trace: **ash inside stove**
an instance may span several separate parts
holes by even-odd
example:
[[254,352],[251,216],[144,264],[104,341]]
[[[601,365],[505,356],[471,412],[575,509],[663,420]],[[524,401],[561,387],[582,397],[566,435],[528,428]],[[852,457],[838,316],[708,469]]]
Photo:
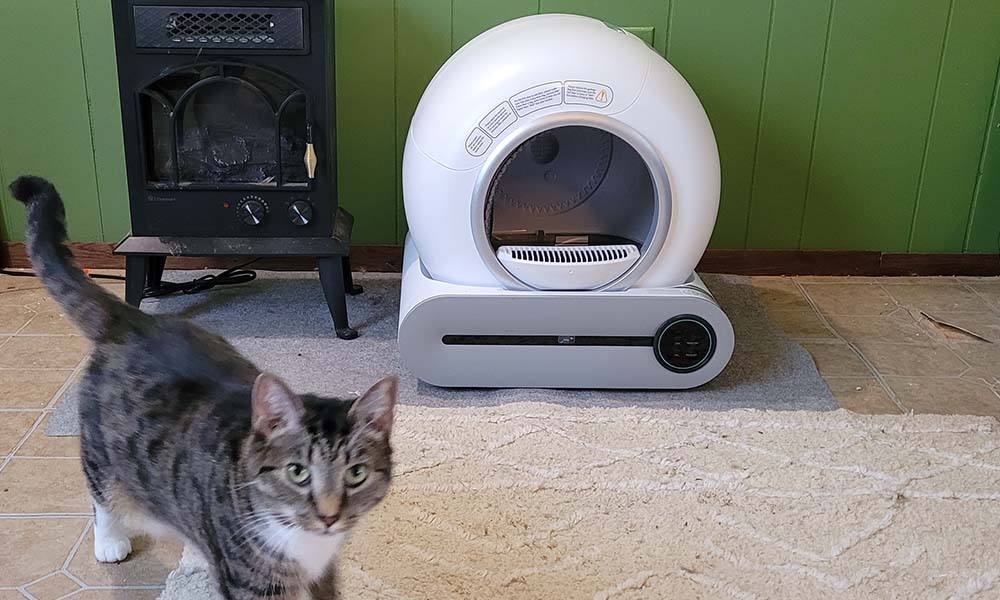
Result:
[[308,113],[305,97],[286,82],[261,71],[249,68],[219,68],[176,73],[162,79],[144,94],[148,172],[153,184],[182,187],[219,184],[247,184],[267,187],[307,185],[308,175],[304,160],[308,139],[307,127]]

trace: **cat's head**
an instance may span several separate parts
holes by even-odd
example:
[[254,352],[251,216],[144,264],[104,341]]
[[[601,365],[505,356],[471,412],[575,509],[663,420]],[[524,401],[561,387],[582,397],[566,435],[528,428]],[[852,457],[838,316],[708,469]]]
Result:
[[383,379],[354,401],[321,398],[309,395],[296,395],[276,376],[264,372],[257,378],[252,392],[253,420],[249,454],[245,464],[256,516],[267,515],[280,526],[322,535],[343,533],[351,528],[359,518],[383,499],[389,488],[392,468],[390,438],[398,385],[395,377]]

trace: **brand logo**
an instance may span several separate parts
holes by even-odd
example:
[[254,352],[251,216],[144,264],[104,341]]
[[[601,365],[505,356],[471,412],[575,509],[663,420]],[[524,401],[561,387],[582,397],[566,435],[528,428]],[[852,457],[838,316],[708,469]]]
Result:
[[149,202],[175,202],[177,197],[164,196],[150,195],[146,197]]

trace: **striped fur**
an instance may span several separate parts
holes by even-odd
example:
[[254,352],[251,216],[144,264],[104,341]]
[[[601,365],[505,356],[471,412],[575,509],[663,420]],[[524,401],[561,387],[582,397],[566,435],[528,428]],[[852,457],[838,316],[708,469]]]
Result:
[[[100,561],[121,561],[130,549],[129,536],[139,532],[175,533],[201,551],[213,566],[222,595],[228,600],[335,598],[333,561],[341,543],[357,521],[386,495],[392,474],[390,432],[397,387],[395,378],[384,379],[355,401],[294,394],[275,376],[262,373],[223,339],[178,318],[152,317],[119,301],[75,267],[66,245],[63,203],[51,184],[40,178],[22,177],[11,185],[11,193],[28,207],[27,239],[30,259],[47,289],[94,346],[80,385],[82,464],[97,513],[95,553]],[[305,484],[295,482],[288,467],[293,464],[307,468],[310,476]],[[357,465],[363,465],[367,478],[357,484]]]

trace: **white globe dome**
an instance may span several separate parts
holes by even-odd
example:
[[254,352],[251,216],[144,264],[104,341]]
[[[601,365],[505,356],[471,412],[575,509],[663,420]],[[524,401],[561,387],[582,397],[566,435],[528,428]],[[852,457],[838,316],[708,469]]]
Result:
[[556,238],[581,234],[591,240],[626,240],[638,249],[631,265],[597,286],[606,289],[672,286],[687,281],[705,250],[717,216],[720,183],[718,151],[708,118],[691,88],[670,64],[635,36],[594,19],[568,15],[538,15],[511,21],[485,32],[457,51],[430,82],[413,117],[404,153],[403,194],[410,235],[428,275],[439,282],[529,290],[538,284],[506,269],[496,255],[501,241],[534,235]]

